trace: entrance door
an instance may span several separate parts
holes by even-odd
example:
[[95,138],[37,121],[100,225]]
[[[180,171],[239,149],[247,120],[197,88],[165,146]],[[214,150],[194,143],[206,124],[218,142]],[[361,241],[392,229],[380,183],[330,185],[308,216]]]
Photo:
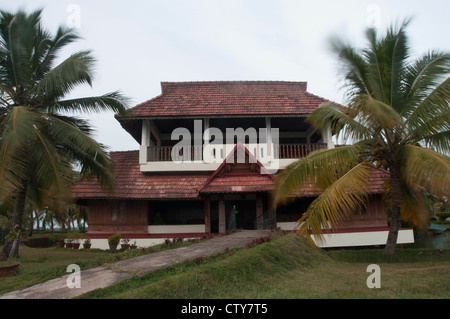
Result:
[[226,202],[226,230],[241,229],[245,229],[249,230],[254,229],[254,224],[256,217],[256,200],[230,200]]

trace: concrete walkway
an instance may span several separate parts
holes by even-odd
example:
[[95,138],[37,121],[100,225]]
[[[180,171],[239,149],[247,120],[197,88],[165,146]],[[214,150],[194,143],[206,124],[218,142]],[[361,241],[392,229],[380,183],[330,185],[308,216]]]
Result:
[[67,279],[74,274],[70,274],[34,286],[0,295],[0,299],[66,299],[75,297],[100,288],[104,288],[136,275],[140,275],[189,259],[193,259],[210,255],[223,251],[227,248],[243,247],[255,239],[269,234],[270,230],[245,230],[226,236],[216,237],[201,243],[142,256],[117,262],[109,265],[86,270],[80,272],[80,288],[68,288]]

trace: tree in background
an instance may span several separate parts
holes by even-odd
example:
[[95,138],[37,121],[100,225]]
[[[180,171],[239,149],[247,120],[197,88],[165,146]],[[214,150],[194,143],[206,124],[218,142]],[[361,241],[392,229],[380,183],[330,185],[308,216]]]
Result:
[[[59,51],[79,38],[73,30],[61,27],[53,35],[45,29],[40,19],[41,9],[30,14],[20,11],[16,13],[0,11],[0,200],[14,200],[11,231],[21,230],[26,200],[30,198],[41,206],[52,201],[52,208],[63,206],[71,197],[70,191],[75,175],[73,168],[77,164],[81,169],[81,176],[95,176],[105,187],[112,187],[111,160],[105,147],[94,140],[91,135],[92,130],[88,122],[75,115],[87,112],[110,110],[124,114],[127,101],[118,91],[99,96],[76,98],[67,98],[74,88],[83,84],[92,85],[92,78],[94,59],[90,51],[76,52],[55,66]],[[3,250],[8,257],[12,246],[12,241],[8,240]],[[18,244],[16,250],[12,255],[18,257]]]

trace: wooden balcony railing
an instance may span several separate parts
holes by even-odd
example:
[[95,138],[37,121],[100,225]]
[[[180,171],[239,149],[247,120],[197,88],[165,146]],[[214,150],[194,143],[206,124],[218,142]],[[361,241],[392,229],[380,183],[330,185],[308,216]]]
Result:
[[317,143],[315,144],[280,144],[278,148],[278,154],[275,154],[276,158],[281,159],[290,159],[306,157],[311,152],[327,148],[327,145],[323,143]]
[[189,160],[193,161],[202,160],[203,158],[203,146],[186,147],[164,146],[157,147],[151,145],[148,149],[148,162],[163,161],[185,161]]
[[[203,161],[203,146],[185,147],[177,147],[175,150],[174,146],[150,146],[148,149],[148,161],[151,162],[176,161]],[[282,159],[293,159],[307,156],[309,153],[317,150],[326,149],[326,144],[320,143],[315,144],[281,144],[275,147],[275,158]]]

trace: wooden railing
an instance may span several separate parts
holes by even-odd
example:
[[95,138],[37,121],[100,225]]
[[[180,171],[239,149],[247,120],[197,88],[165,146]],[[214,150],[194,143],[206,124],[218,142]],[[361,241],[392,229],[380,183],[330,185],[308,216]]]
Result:
[[203,159],[203,146],[186,147],[164,146],[157,147],[151,146],[148,149],[148,162],[163,161],[180,161],[195,160],[195,161]]
[[[177,147],[176,149],[172,146],[150,146],[148,149],[148,162],[175,161],[185,161],[189,160],[194,161],[203,161],[203,146],[185,147]],[[317,150],[326,149],[326,144],[318,143],[316,144],[281,144],[275,147],[275,158],[282,159],[291,159],[305,157],[310,153]]]
[[289,159],[306,157],[310,153],[317,150],[326,149],[327,145],[323,143],[319,143],[315,144],[280,144],[278,148],[278,154],[275,154],[276,158],[283,159]]

